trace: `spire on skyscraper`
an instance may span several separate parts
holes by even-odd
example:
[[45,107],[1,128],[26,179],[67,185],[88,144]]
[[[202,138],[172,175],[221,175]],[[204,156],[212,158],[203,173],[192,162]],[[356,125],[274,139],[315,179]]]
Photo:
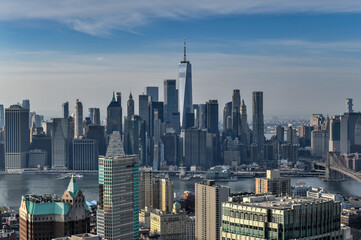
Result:
[[115,93],[113,90],[113,95],[112,102],[116,102]]
[[186,62],[186,39],[184,39],[184,62]]

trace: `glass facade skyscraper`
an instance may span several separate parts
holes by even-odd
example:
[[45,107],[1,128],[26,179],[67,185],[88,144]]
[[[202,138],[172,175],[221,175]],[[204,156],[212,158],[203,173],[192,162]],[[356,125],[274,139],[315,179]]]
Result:
[[181,125],[184,130],[187,126],[186,121],[187,117],[186,117],[188,113],[193,113],[192,87],[192,71],[190,62],[186,60],[186,46],[184,42],[184,57],[183,61],[180,62],[179,67],[178,89],[179,99],[179,108]]
[[97,217],[97,232],[102,238],[110,240],[122,240],[139,239],[139,167],[137,155],[124,155],[123,145],[119,131],[114,131],[110,137],[109,143],[106,156],[99,158],[99,199]]

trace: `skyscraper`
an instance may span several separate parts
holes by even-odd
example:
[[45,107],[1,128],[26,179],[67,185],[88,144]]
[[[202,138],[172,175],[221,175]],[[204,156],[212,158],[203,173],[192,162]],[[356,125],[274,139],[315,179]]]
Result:
[[134,101],[131,93],[130,92],[129,98],[127,104],[127,119],[130,120],[134,114]]
[[213,133],[217,134],[218,132],[218,101],[216,100],[210,100],[206,103],[207,109],[207,129],[209,133]]
[[76,139],[83,135],[83,106],[79,99],[76,99],[75,107],[75,111],[74,128],[74,138]]
[[258,161],[262,161],[263,159],[264,138],[264,126],[263,105],[263,92],[253,92],[252,100],[253,120],[253,143],[258,146],[257,147],[257,157]]
[[148,123],[148,114],[149,116],[148,107],[149,103],[148,102],[148,95],[139,95],[139,114],[140,118]]
[[234,136],[238,136],[239,131],[238,127],[240,122],[240,108],[241,100],[240,95],[240,91],[239,89],[235,89],[233,90],[232,101],[232,128]]
[[180,62],[179,67],[178,89],[179,105],[180,118],[181,122],[182,129],[185,129],[188,124],[186,122],[188,112],[189,113],[193,113],[193,109],[192,88],[192,74],[191,65],[189,61],[187,61],[186,56],[186,42],[184,42],[184,57],[183,61]]
[[93,108],[89,108],[89,115],[90,119],[93,124],[100,125],[100,109],[98,108],[91,107]]
[[29,150],[30,141],[29,118],[29,109],[21,107],[18,105],[13,105],[5,109],[5,145],[6,143],[5,152],[6,152],[5,159],[5,169],[20,169],[26,167],[27,153]]
[[70,145],[73,139],[73,135],[74,131],[71,126],[71,118],[53,118],[53,124],[51,132],[52,156],[52,169],[64,170],[70,167],[71,163]]
[[0,129],[4,127],[5,125],[5,118],[4,111],[4,107],[1,103],[0,105]]
[[176,80],[168,79],[166,80],[164,80],[164,101],[165,121],[170,122],[171,122],[172,116],[173,113],[178,112],[178,92],[176,88]]
[[22,108],[29,109],[30,112],[30,100],[28,99],[26,99],[22,101]]
[[195,236],[197,240],[219,240],[222,221],[222,208],[221,210],[222,203],[227,201],[230,193],[230,188],[225,186],[215,185],[215,181],[209,180],[207,182],[199,183],[195,183],[195,220],[196,218],[195,227]]
[[117,93],[117,98],[116,98],[114,93],[113,92],[113,97],[111,102],[110,103],[107,108],[107,126],[106,131],[108,135],[112,134],[114,130],[115,131],[119,131],[121,134],[122,132],[122,108],[120,104],[121,100],[120,95],[120,93]]
[[158,87],[154,86],[149,86],[147,87],[146,88],[146,94],[151,97],[153,102],[158,102],[159,100]]
[[66,102],[62,104],[62,112],[63,118],[68,118],[69,116],[69,104],[70,103]]
[[232,115],[232,102],[228,102],[227,104],[226,102],[223,112],[223,130],[225,131],[232,128],[230,127],[232,126],[228,126],[228,117],[231,117]]
[[99,158],[98,144],[97,140],[91,139],[74,139],[73,144],[73,160],[72,169],[75,170],[98,170],[98,156]]
[[136,155],[125,155],[123,150],[120,132],[114,131],[110,137],[109,143],[106,156],[99,158],[99,199],[97,217],[97,233],[105,239],[112,240],[125,239],[139,239],[139,172],[138,159]]

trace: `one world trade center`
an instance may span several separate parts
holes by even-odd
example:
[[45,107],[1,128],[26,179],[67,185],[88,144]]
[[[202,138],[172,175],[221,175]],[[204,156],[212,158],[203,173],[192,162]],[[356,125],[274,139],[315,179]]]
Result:
[[179,97],[180,122],[182,127],[182,129],[186,129],[192,126],[194,121],[193,107],[192,94],[192,73],[191,66],[190,62],[186,60],[186,43],[184,40],[184,59],[180,62],[179,67],[178,89]]

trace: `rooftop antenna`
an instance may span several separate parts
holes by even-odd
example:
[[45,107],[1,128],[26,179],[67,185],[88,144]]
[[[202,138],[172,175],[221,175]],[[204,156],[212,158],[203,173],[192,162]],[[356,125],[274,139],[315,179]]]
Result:
[[186,62],[186,40],[184,37],[184,62]]

